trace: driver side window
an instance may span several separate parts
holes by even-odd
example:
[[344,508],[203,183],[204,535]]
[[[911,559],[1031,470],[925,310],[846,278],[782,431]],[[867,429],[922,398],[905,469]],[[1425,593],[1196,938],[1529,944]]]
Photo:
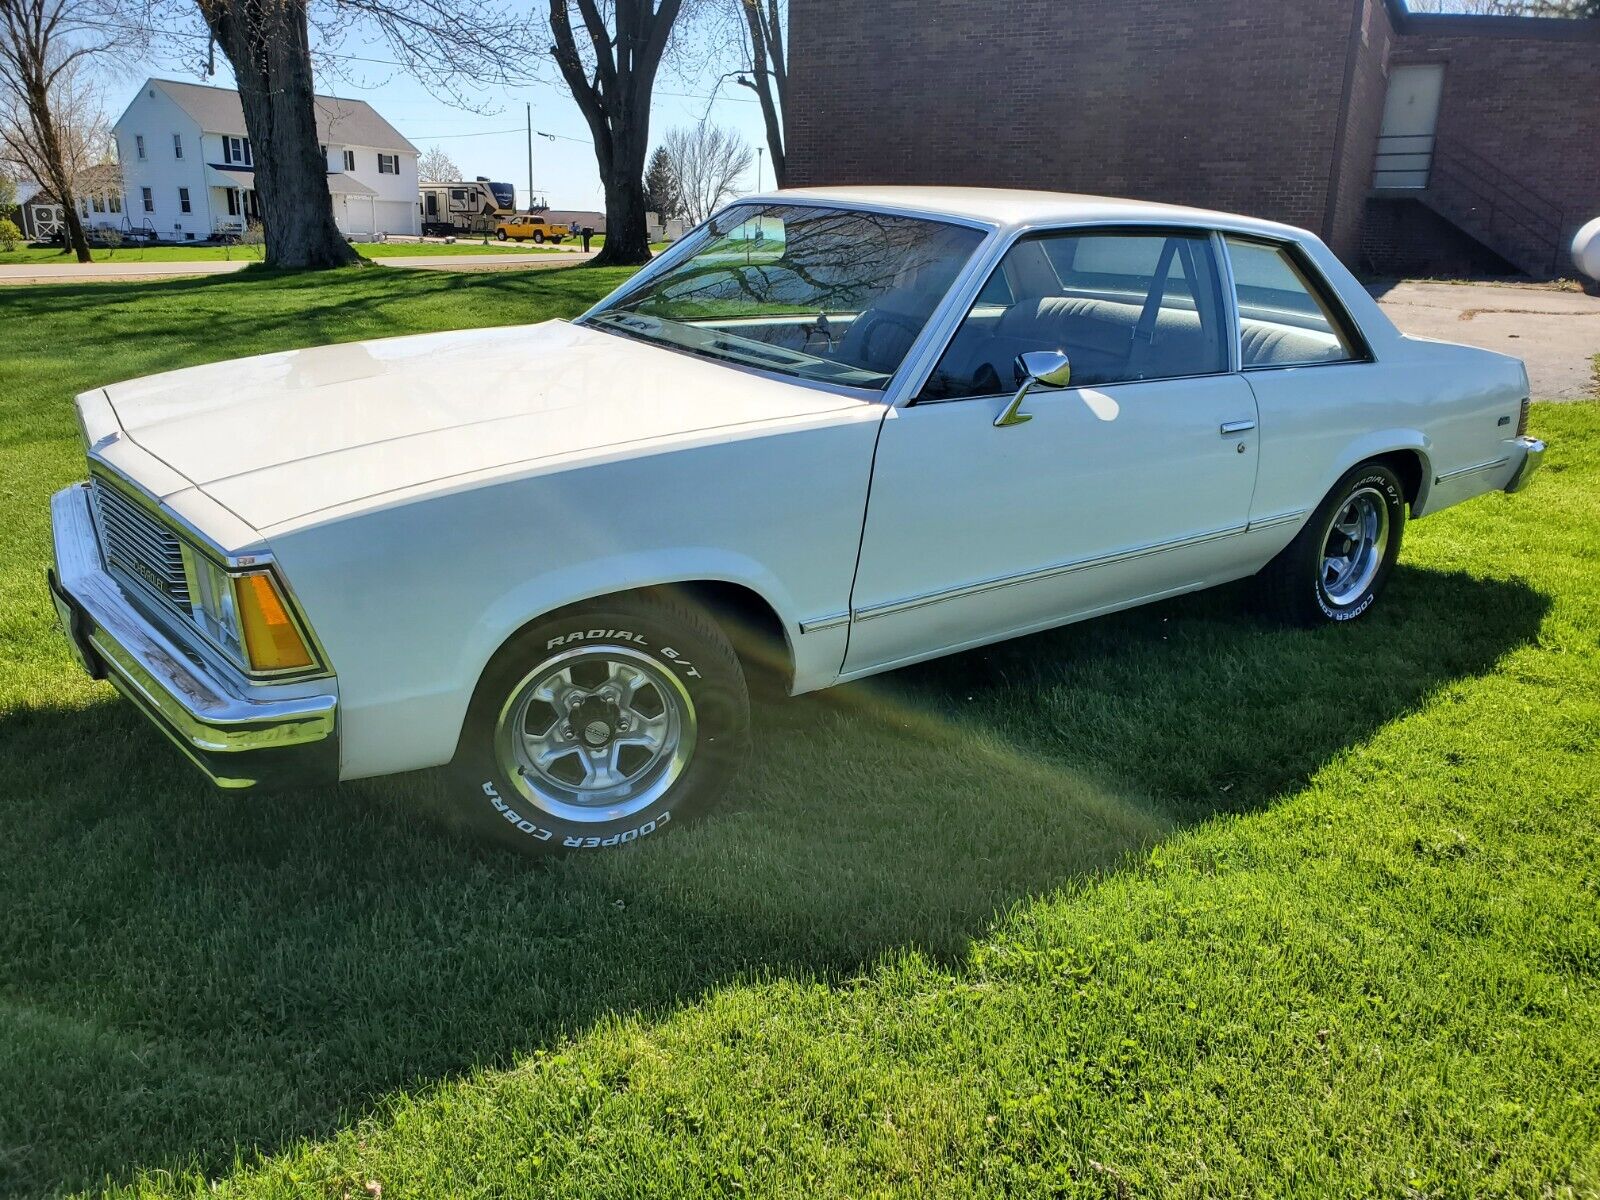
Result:
[[1023,383],[1015,360],[1028,351],[1062,350],[1071,358],[1073,385],[1091,386],[1226,372],[1229,364],[1222,291],[1211,239],[1205,232],[1141,231],[1041,235],[1024,239],[1013,246],[982,291],[922,392],[923,399],[954,399],[1010,393]]

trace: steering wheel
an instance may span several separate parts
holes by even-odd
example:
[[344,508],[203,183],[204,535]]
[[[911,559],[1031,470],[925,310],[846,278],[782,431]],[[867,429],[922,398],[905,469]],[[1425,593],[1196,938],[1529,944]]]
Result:
[[[881,370],[881,366],[872,362],[866,354],[872,339],[882,326],[897,327],[906,333],[908,346],[921,331],[924,320],[889,308],[868,309],[855,320],[840,342],[839,349],[846,352],[847,360],[867,370]],[[860,356],[848,353],[857,350],[861,352]]]

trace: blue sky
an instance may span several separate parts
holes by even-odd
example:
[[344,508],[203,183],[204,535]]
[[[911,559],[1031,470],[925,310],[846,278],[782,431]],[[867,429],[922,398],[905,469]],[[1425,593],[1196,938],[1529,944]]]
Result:
[[[367,100],[423,152],[436,144],[453,158],[466,177],[481,175],[515,184],[519,206],[527,204],[528,175],[525,103],[533,104],[533,128],[556,137],[534,136],[534,185],[554,208],[603,208],[603,197],[592,145],[583,117],[563,86],[552,80],[515,89],[472,92],[474,111],[463,109],[397,69],[351,60],[355,58],[389,58],[387,48],[350,39],[338,48],[343,57],[335,70],[318,75],[318,91]],[[766,148],[760,110],[752,91],[727,82],[713,101],[711,80],[682,80],[668,67],[658,77],[650,130],[652,147],[674,126],[698,123],[709,107],[712,121],[738,130],[753,147]],[[146,75],[233,86],[226,59],[218,52],[216,77],[208,79],[199,66],[200,53],[178,59],[162,54],[131,64],[106,83],[105,107],[114,119]],[[773,187],[770,163],[764,171],[762,187]],[[756,189],[754,168],[740,190]],[[529,20],[543,20],[536,11]]]

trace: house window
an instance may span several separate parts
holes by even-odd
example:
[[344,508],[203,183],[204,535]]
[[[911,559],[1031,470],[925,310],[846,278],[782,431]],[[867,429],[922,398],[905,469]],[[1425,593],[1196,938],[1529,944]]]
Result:
[[344,171],[355,171],[355,151],[346,148],[343,152]]
[[103,194],[96,193],[92,198],[94,213],[105,213],[105,198]]
[[181,187],[178,189],[180,208],[181,213],[191,213],[191,208],[190,193],[188,188]]
[[398,174],[398,155],[378,153],[378,169],[380,174]]
[[239,208],[238,201],[238,192],[234,189],[229,188],[226,192],[227,200],[227,211],[229,216],[237,216]]
[[224,136],[224,158],[226,163],[236,165],[253,165],[251,146],[248,138],[229,136]]
[[142,160],[146,159],[146,153],[145,140],[143,135],[136,135],[135,139],[136,143],[136,155],[138,159]]
[[173,145],[175,158],[181,160],[184,156],[182,143],[180,134],[174,132],[173,137]]
[[85,218],[89,218],[90,212],[89,201],[85,197],[79,200],[81,216]]
[[141,190],[143,212],[154,213],[153,193],[151,187],[142,187]]
[[109,211],[114,214],[120,214],[122,211],[122,198],[120,192],[116,191],[112,191],[108,197]]

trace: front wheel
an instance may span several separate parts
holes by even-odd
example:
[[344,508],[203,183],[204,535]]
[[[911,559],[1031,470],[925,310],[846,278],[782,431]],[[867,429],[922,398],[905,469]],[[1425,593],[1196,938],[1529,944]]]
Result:
[[503,242],[507,240],[508,236],[507,232],[503,229],[496,230],[496,236],[498,240]]
[[675,599],[625,597],[544,617],[511,640],[488,666],[471,705],[448,789],[447,813],[480,835],[520,850],[538,853],[616,848],[701,816],[718,799],[742,763],[749,745],[749,697],[742,669],[727,636],[702,612]]
[[1258,576],[1259,594],[1265,609],[1298,625],[1351,622],[1366,613],[1376,600],[1397,561],[1406,519],[1406,501],[1403,486],[1395,472],[1381,462],[1368,462],[1349,471],[1326,496],[1297,536]]
[[537,244],[541,244],[545,241],[544,234],[540,231],[536,231],[533,235],[533,241]]

